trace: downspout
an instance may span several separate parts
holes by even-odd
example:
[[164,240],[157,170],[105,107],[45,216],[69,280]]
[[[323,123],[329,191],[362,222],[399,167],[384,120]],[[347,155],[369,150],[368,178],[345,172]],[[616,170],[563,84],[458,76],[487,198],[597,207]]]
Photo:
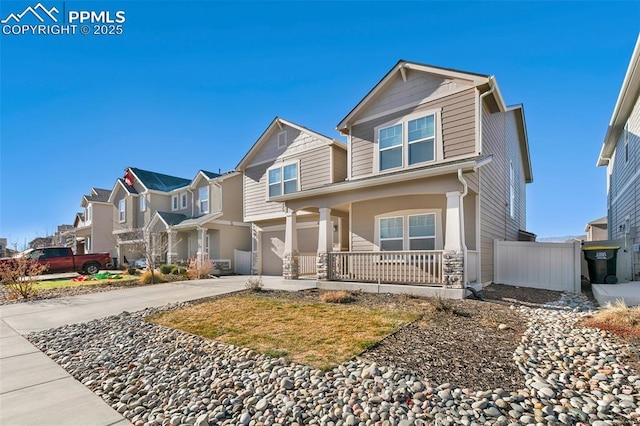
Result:
[[468,252],[466,244],[464,221],[464,198],[468,192],[468,186],[466,181],[463,177],[462,173],[462,169],[458,169],[458,179],[463,187],[463,191],[460,196],[460,205],[459,209],[460,223],[460,241],[463,252],[463,288],[466,288],[468,283],[467,280],[467,262]]

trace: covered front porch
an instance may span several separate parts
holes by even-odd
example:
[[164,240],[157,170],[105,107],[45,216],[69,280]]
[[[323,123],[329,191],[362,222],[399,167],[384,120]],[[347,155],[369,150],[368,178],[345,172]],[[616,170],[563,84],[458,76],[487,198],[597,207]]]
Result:
[[[479,281],[479,259],[476,220],[478,198],[476,192],[468,191],[466,195],[456,190],[443,193],[430,193],[398,195],[378,197],[373,190],[369,195],[347,203],[337,203],[329,207],[317,207],[317,251],[313,253],[298,251],[297,206],[306,211],[315,209],[304,202],[290,204],[286,214],[283,257],[282,258],[284,279],[316,278],[320,288],[364,286],[371,292],[370,285],[385,286],[420,286],[440,289],[451,288],[462,289]],[[341,244],[335,241],[336,218],[347,227],[346,233],[347,244]],[[316,199],[320,206],[323,199]],[[462,290],[456,296],[462,297]]]

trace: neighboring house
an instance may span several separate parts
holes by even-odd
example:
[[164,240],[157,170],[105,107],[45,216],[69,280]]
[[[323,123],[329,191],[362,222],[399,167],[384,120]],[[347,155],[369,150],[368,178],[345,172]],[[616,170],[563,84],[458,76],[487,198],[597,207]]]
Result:
[[624,239],[632,253],[631,274],[635,279],[640,279],[640,99],[640,35],[634,49],[606,134],[597,163],[598,166],[607,166],[607,181],[608,233],[609,239],[616,240]]
[[41,247],[47,247],[52,246],[53,242],[53,238],[52,236],[48,236],[46,237],[37,237],[28,243],[28,247],[33,249]]
[[200,170],[194,179],[186,179],[131,167],[126,170],[125,177],[117,180],[109,200],[113,207],[114,234],[117,240],[118,258],[130,262],[151,254],[161,262],[172,263],[185,263],[192,257],[215,259],[232,259],[234,249],[250,251],[250,228],[242,222],[241,177],[237,172],[221,175]]
[[[322,215],[317,208],[301,208],[294,212],[286,207],[283,202],[272,200],[289,194],[311,190],[344,181],[346,177],[346,147],[343,143],[276,116],[235,169],[243,174],[243,203],[244,221],[252,223],[252,273],[267,275],[283,275],[289,278],[294,278],[300,275],[315,275],[316,259],[318,248],[318,222]],[[348,213],[336,210],[336,214],[328,216],[324,219],[330,221],[332,248],[338,251],[348,248]],[[290,265],[290,261],[283,261],[286,252],[290,254],[293,249],[296,253],[299,268],[294,271],[288,270],[283,271],[283,265]],[[285,229],[297,231],[286,238]]]
[[586,225],[585,230],[587,234],[585,238],[586,241],[600,241],[608,239],[607,220],[607,216],[598,219],[590,222]]
[[111,194],[110,190],[98,188],[91,188],[90,193],[83,196],[80,206],[83,208],[83,212],[77,213],[71,230],[66,230],[62,233],[62,237],[67,241],[61,241],[60,245],[71,247],[75,254],[85,254],[92,253],[109,252],[111,256],[115,256],[117,252],[115,240],[113,234],[113,205],[108,201]]
[[166,259],[167,263],[184,263],[190,258],[194,257],[213,260],[220,269],[230,270],[234,268],[235,250],[249,252],[251,249],[251,238],[250,225],[243,222],[242,211],[242,175],[236,172],[221,174],[200,170],[188,186],[173,190],[170,194],[170,209],[159,211],[152,217],[148,229],[161,244],[154,244],[160,258]]
[[8,255],[7,248],[8,250],[7,243],[7,238],[0,238],[0,257],[8,257]]
[[71,235],[71,231],[73,231],[74,227],[73,225],[64,224],[62,225],[58,225],[57,229],[52,238],[53,240],[52,242],[54,246],[67,247],[71,247],[72,241]]
[[[283,275],[289,279],[299,276],[301,242],[307,238],[296,225],[298,216],[304,217],[312,211],[318,226],[316,261],[318,279],[363,282],[421,284],[456,288],[448,296],[462,297],[468,284],[490,283],[493,279],[493,248],[495,239],[518,240],[526,226],[526,184],[533,181],[523,106],[505,106],[494,77],[404,61],[399,61],[338,125],[338,130],[347,136],[347,177],[344,181],[329,173],[335,163],[313,155],[315,167],[327,175],[326,179],[313,178],[313,185],[305,186],[303,174],[295,191],[269,191],[266,173],[279,164],[286,165],[289,160],[282,147],[278,152],[278,130],[272,125],[239,166],[245,173],[245,220],[257,221],[251,216],[280,219],[286,213],[283,247]],[[266,259],[264,243],[255,247]],[[286,170],[282,170],[283,186],[287,181]],[[337,235],[334,218],[340,218]],[[304,162],[299,171],[304,174]]]

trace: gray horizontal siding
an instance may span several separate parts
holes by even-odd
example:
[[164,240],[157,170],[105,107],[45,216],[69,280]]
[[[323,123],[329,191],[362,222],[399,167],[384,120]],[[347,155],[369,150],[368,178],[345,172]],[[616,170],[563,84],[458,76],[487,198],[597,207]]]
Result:
[[351,165],[353,178],[368,175],[374,172],[374,157],[376,141],[375,128],[389,121],[397,119],[416,112],[442,108],[442,131],[444,155],[444,159],[465,155],[472,155],[475,151],[475,89],[472,88],[461,92],[381,117],[353,126],[351,139],[352,147]]
[[244,213],[245,217],[274,213],[283,213],[282,204],[267,201],[267,180],[266,171],[271,164],[266,162],[265,164],[247,168],[244,173],[244,194],[243,198],[244,204]]
[[332,147],[333,153],[333,182],[341,182],[346,180],[347,174],[347,154],[345,150],[335,147]]

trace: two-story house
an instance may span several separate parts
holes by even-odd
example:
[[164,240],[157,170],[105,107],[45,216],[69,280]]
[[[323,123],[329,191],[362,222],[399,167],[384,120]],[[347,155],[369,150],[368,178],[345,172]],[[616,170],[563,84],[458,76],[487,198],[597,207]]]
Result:
[[640,35],[634,49],[607,131],[596,166],[607,166],[607,204],[608,238],[614,240],[624,240],[627,246],[625,249],[631,252],[632,258],[628,270],[620,271],[622,279],[640,280]]
[[251,248],[250,224],[243,222],[242,214],[242,176],[237,171],[221,174],[200,170],[186,187],[177,188],[170,192],[170,202],[169,209],[157,211],[149,224],[148,229],[153,236],[164,243],[153,245],[161,251],[158,255],[169,263],[183,263],[193,257],[213,260],[222,269],[232,269],[236,250],[248,252]]
[[[252,273],[267,275],[282,275],[288,278],[296,278],[301,275],[316,275],[316,256],[318,248],[318,225],[321,213],[317,208],[302,208],[294,212],[282,202],[275,199],[289,194],[306,191],[344,181],[346,174],[346,146],[341,142],[284,119],[276,117],[257,140],[235,169],[243,174],[243,203],[244,221],[252,224]],[[348,247],[347,236],[348,216],[339,210],[324,219],[331,222],[331,241],[336,245],[331,248],[339,251]],[[284,260],[285,254],[290,258],[293,254],[295,263]]]
[[116,253],[116,245],[113,236],[113,211],[112,204],[108,201],[112,191],[106,189],[96,188],[91,188],[90,193],[84,195],[80,205],[84,210],[76,215],[73,226],[71,230],[67,230],[62,234],[67,237],[71,234],[73,238],[67,238],[67,243],[63,244],[68,246],[70,241],[70,245],[76,254],[108,252],[114,257]]
[[234,249],[250,251],[250,226],[242,222],[241,177],[238,173],[218,174],[199,170],[194,179],[187,179],[131,167],[126,169],[124,178],[117,180],[109,200],[113,208],[114,234],[117,240],[118,258],[129,262],[151,254],[161,262],[172,263],[186,263],[189,258],[196,256],[200,259],[228,260],[226,267],[230,267]]
[[[269,192],[266,178],[259,181],[245,170],[245,210],[254,195],[248,186],[252,182],[259,185],[263,203],[268,202],[279,215],[286,214],[282,257],[284,277],[297,278],[300,234],[296,216],[314,212],[317,223],[317,277],[322,280],[429,285],[447,289],[448,297],[463,297],[466,285],[492,282],[493,278],[493,244],[495,239],[518,240],[526,226],[526,184],[533,182],[523,106],[506,106],[494,77],[404,61],[399,61],[384,77],[338,124],[337,129],[348,137],[345,180],[319,181],[312,187],[297,186],[295,190]],[[315,156],[306,164],[300,163],[298,174],[304,175],[306,168],[327,169],[333,167],[323,158]],[[343,239],[336,244],[335,217],[340,218],[340,224],[346,224]],[[273,163],[273,155],[265,155],[265,170],[255,176],[263,176]],[[272,144],[277,144],[275,129],[269,136]],[[287,182],[284,168],[281,182]],[[253,248],[264,251],[265,247],[258,245]]]

